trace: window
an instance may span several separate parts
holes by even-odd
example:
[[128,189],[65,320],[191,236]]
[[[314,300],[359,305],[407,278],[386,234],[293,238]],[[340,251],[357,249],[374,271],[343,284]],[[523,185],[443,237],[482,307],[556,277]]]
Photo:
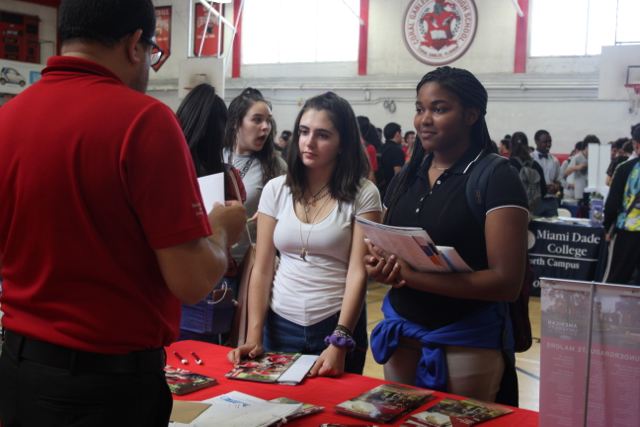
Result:
[[242,63],[249,64],[341,61],[356,61],[358,56],[359,28],[359,10],[360,0],[245,0],[244,5],[242,29]]
[[532,0],[531,13],[531,39],[530,50],[531,56],[575,56],[600,54],[602,46],[622,44],[640,43],[640,27],[637,23],[640,18],[640,0]]

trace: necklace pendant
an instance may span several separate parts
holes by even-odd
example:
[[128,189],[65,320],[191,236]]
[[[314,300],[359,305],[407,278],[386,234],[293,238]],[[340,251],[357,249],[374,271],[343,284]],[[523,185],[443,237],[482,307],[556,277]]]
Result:
[[310,202],[310,206],[311,204],[314,208],[316,205],[316,201],[314,200]]
[[307,213],[308,213],[310,209],[310,205],[308,204],[307,204],[304,209],[306,214]]
[[307,253],[306,248],[303,247],[300,253],[300,258],[304,261],[306,262],[306,257]]

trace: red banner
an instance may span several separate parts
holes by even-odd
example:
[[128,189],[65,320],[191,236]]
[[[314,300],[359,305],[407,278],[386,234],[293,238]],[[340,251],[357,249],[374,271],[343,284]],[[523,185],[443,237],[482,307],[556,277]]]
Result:
[[[220,33],[220,44],[218,38],[220,20],[201,4],[196,4],[195,20],[194,49],[194,55],[199,56],[214,56],[218,55],[218,46],[220,45],[220,54],[222,54],[223,38],[224,28]],[[224,6],[218,3],[213,6],[215,10],[224,16]],[[203,41],[203,33],[205,37]]]
[[171,26],[172,6],[155,7],[156,19],[155,42],[164,52],[162,59],[156,64],[151,67],[157,72],[170,56],[171,34]]

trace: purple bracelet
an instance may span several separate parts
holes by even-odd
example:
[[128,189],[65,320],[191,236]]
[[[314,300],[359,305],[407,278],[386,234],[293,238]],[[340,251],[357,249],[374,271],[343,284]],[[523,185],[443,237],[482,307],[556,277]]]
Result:
[[349,353],[353,352],[356,346],[354,339],[346,338],[336,334],[325,337],[325,344],[329,345],[333,345],[337,347],[346,347]]

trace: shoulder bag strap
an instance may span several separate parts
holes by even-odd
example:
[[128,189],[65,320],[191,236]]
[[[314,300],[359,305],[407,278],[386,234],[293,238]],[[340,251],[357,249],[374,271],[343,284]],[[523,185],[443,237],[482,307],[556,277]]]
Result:
[[[235,174],[233,171],[233,167],[228,170],[228,175],[229,175],[233,184],[235,192],[240,203],[243,203],[241,198],[241,194],[239,188]],[[250,244],[250,249],[251,247],[255,253],[255,247],[253,244],[250,233],[248,227],[248,222],[245,226],[245,230],[247,234]]]

